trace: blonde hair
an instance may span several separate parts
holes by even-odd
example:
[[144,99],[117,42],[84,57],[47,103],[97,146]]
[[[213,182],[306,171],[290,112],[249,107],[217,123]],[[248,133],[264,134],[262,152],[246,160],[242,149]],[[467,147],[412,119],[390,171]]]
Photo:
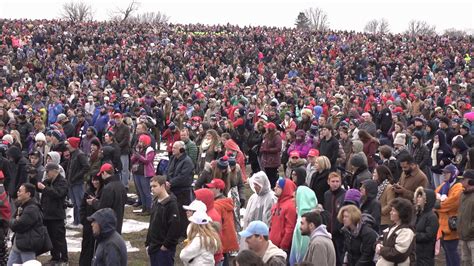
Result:
[[19,144],[21,148],[22,146],[22,144],[20,134],[18,130],[12,130],[11,129],[10,134],[13,138],[15,142],[16,141],[17,144],[18,142],[18,146]]
[[190,223],[189,227],[190,226],[187,239],[190,243],[195,237],[199,237],[201,247],[208,251],[212,253],[216,253],[221,247],[221,243],[220,238],[216,230],[213,226],[211,221],[211,223],[199,225],[194,223]]
[[328,158],[329,157],[323,156],[318,156],[315,161],[319,166],[321,169],[321,171],[326,170],[331,168],[331,164]]
[[339,212],[337,218],[340,223],[343,223],[343,218],[344,212],[347,212],[349,214],[351,222],[355,225],[359,223],[361,219],[361,212],[356,206],[352,205],[348,205],[342,207]]

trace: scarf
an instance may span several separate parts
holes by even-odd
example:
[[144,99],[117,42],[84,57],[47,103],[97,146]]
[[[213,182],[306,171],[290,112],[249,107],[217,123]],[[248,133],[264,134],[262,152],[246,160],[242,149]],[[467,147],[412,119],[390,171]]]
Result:
[[444,183],[442,189],[441,187],[440,193],[441,195],[445,195],[448,196],[449,191],[452,186],[456,183],[456,179],[459,171],[457,169],[454,174],[452,174],[448,181]]
[[439,142],[435,143],[433,143],[433,147],[431,151],[432,166],[434,167],[437,166],[437,154],[439,146]]
[[378,186],[378,190],[376,198],[378,200],[380,200],[380,198],[383,193],[388,185],[390,184],[388,180],[386,179]]

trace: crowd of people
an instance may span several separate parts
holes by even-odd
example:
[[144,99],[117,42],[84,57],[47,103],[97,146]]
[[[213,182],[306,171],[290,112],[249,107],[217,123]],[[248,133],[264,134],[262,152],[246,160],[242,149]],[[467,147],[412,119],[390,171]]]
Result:
[[[83,234],[79,265],[127,265],[127,251],[122,235],[125,203],[141,209],[140,215],[151,217],[145,245],[151,265],[174,265],[176,256],[186,265],[433,265],[442,247],[447,266],[474,265],[474,131],[472,37],[377,35],[338,31],[312,32],[286,28],[188,25],[153,25],[103,22],[72,23],[54,20],[2,20],[0,24],[0,205],[0,264],[24,263],[47,251],[51,251],[51,265],[67,264],[66,228],[81,229]],[[130,183],[137,189],[138,201],[127,197]],[[65,225],[66,207],[73,208],[73,222]],[[167,157],[155,164],[162,143],[166,148]],[[9,230],[14,233],[10,251],[6,246]],[[253,193],[249,198],[244,191],[247,184]],[[179,242],[185,246],[176,255]]]

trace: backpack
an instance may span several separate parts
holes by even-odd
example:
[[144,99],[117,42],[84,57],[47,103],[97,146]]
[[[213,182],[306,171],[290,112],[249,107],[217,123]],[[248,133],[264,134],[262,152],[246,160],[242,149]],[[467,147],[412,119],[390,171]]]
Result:
[[156,171],[156,175],[166,175],[166,174],[168,170],[169,160],[165,159],[161,159],[158,164]]

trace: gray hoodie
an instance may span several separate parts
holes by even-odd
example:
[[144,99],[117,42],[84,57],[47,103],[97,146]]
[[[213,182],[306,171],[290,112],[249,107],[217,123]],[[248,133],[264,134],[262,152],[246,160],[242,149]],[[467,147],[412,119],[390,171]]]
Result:
[[[47,154],[51,159],[52,161],[53,162],[59,165],[60,173],[60,175],[66,178],[66,174],[64,169],[63,168],[60,164],[61,155],[58,152],[52,151]],[[46,170],[43,175],[43,182],[46,178]],[[45,160],[47,159],[46,157]]]
[[[304,262],[308,262],[314,265],[331,266],[336,266],[336,256],[331,234],[326,230],[326,225],[319,225],[311,234],[311,240],[306,254],[303,260]],[[324,258],[323,260],[320,258]]]

